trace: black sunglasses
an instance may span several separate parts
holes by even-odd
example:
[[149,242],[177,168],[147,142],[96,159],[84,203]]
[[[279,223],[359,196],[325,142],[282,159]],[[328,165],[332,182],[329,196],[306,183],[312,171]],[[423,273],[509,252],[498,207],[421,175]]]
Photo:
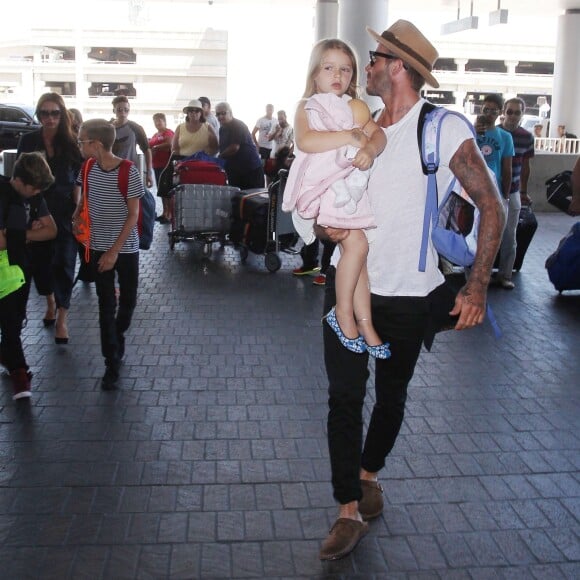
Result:
[[522,115],[522,111],[521,110],[517,110],[507,109],[506,111],[506,115],[515,116],[520,116]]
[[401,58],[395,55],[374,51],[369,51],[369,61],[371,68],[377,61],[377,57],[382,57],[389,60],[390,60]]
[[58,110],[51,110],[53,111],[45,110],[41,110],[39,111],[38,112],[38,117],[41,118],[47,118],[49,117],[56,118],[60,117],[62,111]]

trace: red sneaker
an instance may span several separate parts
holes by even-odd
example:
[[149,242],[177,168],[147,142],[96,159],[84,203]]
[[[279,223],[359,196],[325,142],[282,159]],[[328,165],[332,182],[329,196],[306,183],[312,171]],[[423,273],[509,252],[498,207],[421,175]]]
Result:
[[316,273],[320,271],[320,266],[315,266],[317,267],[310,268],[306,268],[302,267],[294,269],[291,273],[296,276],[310,275]]
[[313,279],[313,284],[319,286],[324,286],[326,282],[326,278],[325,274],[320,274]]

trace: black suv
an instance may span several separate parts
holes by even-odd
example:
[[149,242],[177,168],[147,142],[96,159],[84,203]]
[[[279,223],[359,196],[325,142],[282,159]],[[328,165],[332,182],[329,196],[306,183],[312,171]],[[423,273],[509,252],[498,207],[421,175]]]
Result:
[[0,104],[0,150],[7,149],[16,149],[21,135],[42,128],[36,119],[34,113],[34,109],[25,105],[7,104]]

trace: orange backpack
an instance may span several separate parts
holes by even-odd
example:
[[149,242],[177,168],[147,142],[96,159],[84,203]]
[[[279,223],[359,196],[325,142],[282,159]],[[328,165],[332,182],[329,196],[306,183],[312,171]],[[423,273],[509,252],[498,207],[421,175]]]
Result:
[[75,231],[74,235],[79,243],[84,246],[85,250],[84,260],[88,263],[90,258],[90,221],[88,201],[88,175],[92,166],[96,162],[95,158],[88,158],[82,166],[82,178],[83,182],[81,196],[82,194],[82,205],[75,226]]

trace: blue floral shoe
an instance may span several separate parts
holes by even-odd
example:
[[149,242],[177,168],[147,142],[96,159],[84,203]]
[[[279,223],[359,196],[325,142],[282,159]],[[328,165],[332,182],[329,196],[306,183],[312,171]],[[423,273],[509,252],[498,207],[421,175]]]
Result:
[[363,337],[359,336],[354,339],[347,338],[342,331],[336,317],[335,307],[331,307],[333,308],[322,318],[327,322],[330,327],[336,334],[342,345],[350,351],[361,354],[365,352],[366,346]]
[[[390,358],[391,354],[389,348],[389,343],[384,343],[379,345],[373,346],[368,345],[365,340],[364,343],[365,348],[369,354],[375,358],[384,359]],[[365,318],[361,318],[359,322],[368,322],[370,319]]]
[[380,359],[386,359],[390,358],[391,354],[389,347],[389,343],[385,343],[380,345],[374,346],[367,345],[365,341],[365,347],[369,354],[374,357]]

